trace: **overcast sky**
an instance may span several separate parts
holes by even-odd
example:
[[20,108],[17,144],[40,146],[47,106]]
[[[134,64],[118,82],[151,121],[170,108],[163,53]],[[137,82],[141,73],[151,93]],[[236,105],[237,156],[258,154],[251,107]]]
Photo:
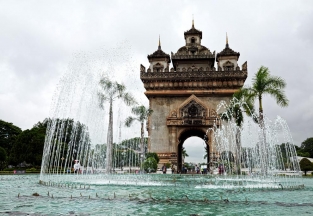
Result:
[[[274,118],[278,115],[286,119],[289,125],[295,144],[300,145],[307,137],[313,137],[313,86],[312,82],[313,62],[313,1],[263,1],[161,1],[29,1],[8,1],[0,0],[0,119],[11,122],[24,130],[32,127],[35,123],[48,117],[53,93],[61,76],[66,70],[74,55],[79,52],[89,52],[104,47],[121,47],[122,42],[127,43],[131,50],[132,58],[128,59],[122,58],[119,62],[128,61],[137,66],[137,77],[132,75],[131,78],[136,81],[128,88],[133,89],[137,86],[135,93],[142,99],[144,90],[139,77],[139,63],[148,66],[147,55],[153,53],[157,48],[158,37],[161,36],[162,50],[168,53],[177,51],[184,43],[184,31],[191,28],[192,15],[194,15],[195,27],[203,32],[202,44],[212,51],[220,52],[225,46],[225,36],[227,31],[229,38],[229,44],[232,49],[240,53],[239,66],[248,61],[248,77],[246,84],[250,84],[253,75],[261,65],[268,67],[273,75],[284,77],[287,83],[286,94],[290,102],[287,108],[280,108],[271,97],[264,96],[264,112],[270,118]],[[122,71],[120,76],[127,85],[130,72]],[[194,154],[192,150],[186,150],[190,155]],[[122,48],[118,48],[118,52],[124,52]],[[146,105],[148,100],[141,99]]]

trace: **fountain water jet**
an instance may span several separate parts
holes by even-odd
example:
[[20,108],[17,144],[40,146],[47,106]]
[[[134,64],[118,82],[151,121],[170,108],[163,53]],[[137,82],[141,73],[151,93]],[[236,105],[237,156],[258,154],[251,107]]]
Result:
[[[213,130],[215,146],[213,150],[217,159],[210,164],[212,171],[220,169],[220,175],[214,174],[189,176],[177,176],[174,182],[171,175],[133,175],[134,171],[140,169],[140,138],[125,140],[118,144],[114,144],[113,159],[112,163],[114,174],[105,173],[106,157],[105,132],[108,124],[107,109],[100,110],[97,94],[99,89],[99,81],[107,69],[113,70],[114,66],[104,66],[100,64],[95,64],[96,60],[88,61],[84,55],[78,57],[79,63],[74,63],[70,68],[69,72],[62,77],[59,87],[54,98],[51,112],[52,116],[48,126],[44,149],[40,179],[41,183],[50,182],[72,184],[82,183],[87,184],[141,185],[146,186],[178,186],[187,187],[193,186],[199,188],[272,188],[296,186],[300,185],[299,175],[301,174],[292,139],[286,121],[279,117],[274,122],[265,118],[265,129],[261,130],[259,126],[247,117],[242,127],[238,127],[234,119],[228,122],[223,122],[207,131]],[[217,108],[218,114],[228,108],[226,102],[221,102]],[[76,173],[72,171],[74,160],[79,161],[80,168]],[[283,152],[279,144],[286,143]],[[216,163],[219,167],[212,167]],[[265,135],[266,140],[261,137]],[[240,101],[236,102],[241,106]],[[240,139],[240,146],[237,145]]]

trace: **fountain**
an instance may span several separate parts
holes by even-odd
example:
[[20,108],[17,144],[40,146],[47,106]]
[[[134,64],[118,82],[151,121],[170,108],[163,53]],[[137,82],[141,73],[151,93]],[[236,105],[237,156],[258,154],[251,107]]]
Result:
[[[140,143],[140,138],[131,138],[121,141],[122,123],[129,114],[126,107],[114,112],[115,126],[118,130],[113,132],[118,136],[118,143],[113,143],[112,162],[111,160],[112,173],[105,169],[108,163],[106,154],[107,148],[105,143],[106,131],[108,123],[108,105],[100,109],[98,96],[100,79],[104,77],[110,77],[110,79],[118,79],[118,73],[114,73],[114,59],[107,65],[100,64],[103,54],[89,57],[82,53],[76,57],[74,62],[70,64],[69,70],[62,78],[55,94],[51,108],[51,118],[48,126],[44,149],[40,179],[41,183],[47,185],[61,184],[77,186],[81,184],[88,185],[127,185],[183,187],[220,188],[282,188],[298,187],[302,185],[299,164],[296,159],[296,153],[286,120],[279,117],[274,121],[265,118],[266,129],[262,130],[251,118],[246,117],[243,125],[239,128],[234,120],[227,122],[217,118],[218,123],[212,128],[208,128],[208,132],[213,129],[215,143],[214,156],[215,160],[210,162],[210,173],[206,175],[173,175],[141,174],[142,158]],[[222,101],[217,108],[218,113],[226,112],[227,103]],[[80,164],[73,171],[75,161]],[[241,101],[234,101],[240,106]],[[280,144],[285,143],[283,150]],[[105,72],[110,71],[110,76]],[[120,103],[119,108],[124,104]]]

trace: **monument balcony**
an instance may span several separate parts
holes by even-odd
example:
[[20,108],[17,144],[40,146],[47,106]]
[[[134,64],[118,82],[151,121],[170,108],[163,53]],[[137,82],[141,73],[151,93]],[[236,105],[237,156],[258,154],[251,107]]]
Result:
[[244,78],[244,80],[247,76],[247,71],[243,70],[234,70],[230,71],[198,71],[176,72],[140,72],[140,77],[142,81],[157,80],[192,80],[215,79]]
[[190,125],[191,126],[210,126],[217,125],[221,124],[217,121],[217,117],[209,117],[211,118],[200,119],[202,120],[196,119],[180,119],[182,118],[174,119],[168,118],[167,121],[167,126],[186,126]]
[[160,159],[165,159],[172,158],[172,153],[159,153],[157,154],[159,158]]
[[182,121],[182,125],[203,125],[206,123],[204,121],[196,119],[186,119]]
[[215,55],[211,54],[199,54],[191,55],[185,54],[187,55],[175,54],[171,54],[171,58],[172,60],[191,59],[213,59],[211,58],[215,59]]

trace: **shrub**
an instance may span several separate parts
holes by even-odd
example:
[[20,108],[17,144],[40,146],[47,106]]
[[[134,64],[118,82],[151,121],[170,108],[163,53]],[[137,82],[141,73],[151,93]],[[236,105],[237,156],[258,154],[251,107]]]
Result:
[[313,163],[309,162],[311,161],[306,158],[304,158],[299,162],[301,170],[302,171],[304,171],[306,177],[307,170],[308,171],[312,171],[313,169]]
[[156,161],[158,165],[159,162],[159,158],[157,154],[158,153],[150,152],[146,154],[146,158],[153,157]]
[[27,172],[36,172],[37,170],[37,169],[33,167],[34,168],[26,169]]
[[144,161],[143,166],[144,170],[149,173],[151,172],[155,172],[157,169],[157,162],[154,157],[150,157],[148,158]]
[[5,168],[4,171],[10,171],[17,170],[17,168]]

